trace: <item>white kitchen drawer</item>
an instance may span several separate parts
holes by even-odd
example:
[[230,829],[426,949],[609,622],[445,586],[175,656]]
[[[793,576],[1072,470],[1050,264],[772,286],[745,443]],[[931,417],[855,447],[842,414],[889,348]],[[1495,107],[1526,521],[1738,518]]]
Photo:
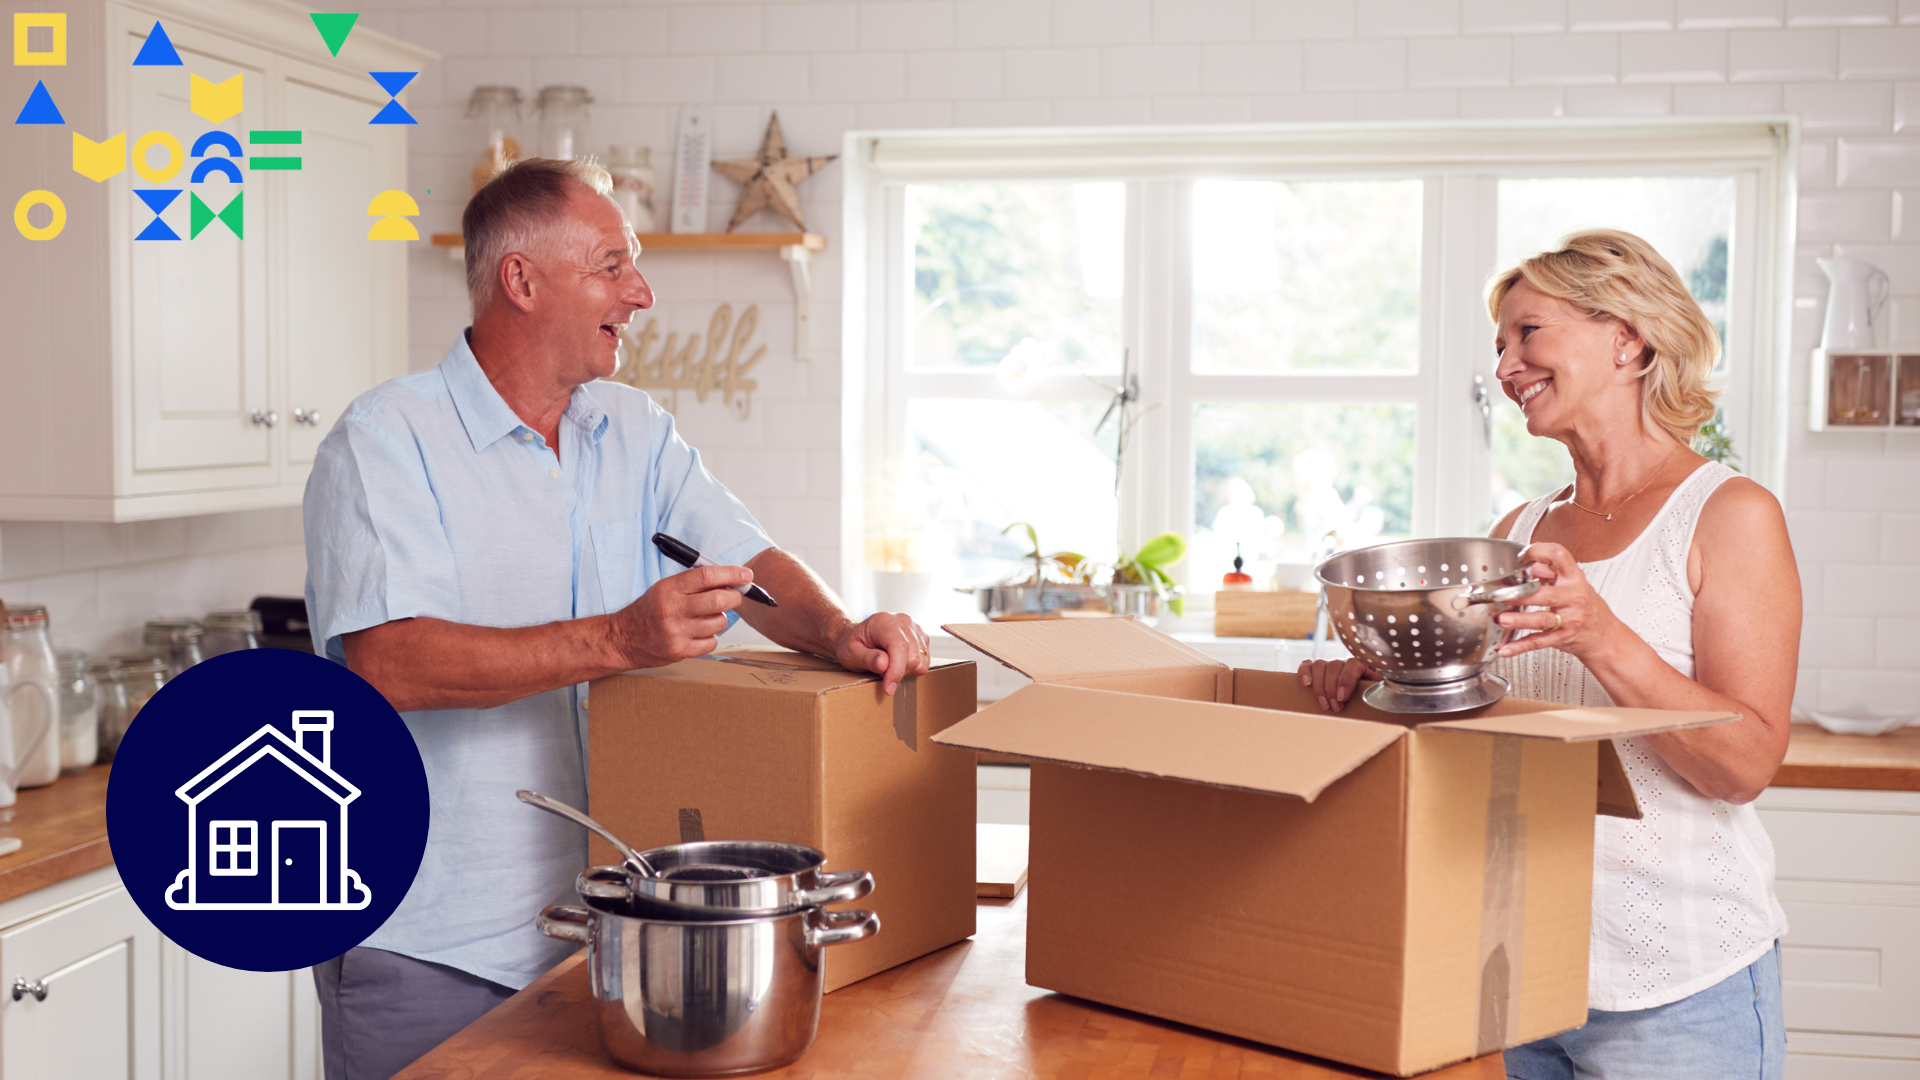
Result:
[[11,988],[18,979],[45,988],[44,1000],[28,992],[15,1001],[9,989],[0,989],[0,1076],[7,1080],[157,1080],[159,1074],[158,983],[159,934],[133,904],[124,888],[117,887],[0,932],[0,988]]
[[1818,789],[1769,789],[1755,805],[1773,843],[1777,858],[1777,877],[1782,880],[1844,881],[1920,885],[1920,794],[1901,792],[1833,791]]
[[1785,1076],[1787,1080],[1920,1080],[1920,1039],[1795,1032],[1789,1032]]
[[1789,1029],[1897,1036],[1920,1036],[1920,905],[1814,902],[1782,898],[1791,929],[1783,942],[1782,963],[1785,1013]]

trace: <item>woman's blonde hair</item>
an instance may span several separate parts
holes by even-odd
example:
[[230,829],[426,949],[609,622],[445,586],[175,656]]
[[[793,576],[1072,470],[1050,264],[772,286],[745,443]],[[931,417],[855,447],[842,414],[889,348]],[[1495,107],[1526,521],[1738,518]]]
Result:
[[1620,230],[1598,229],[1573,233],[1561,240],[1558,250],[1533,255],[1494,278],[1488,288],[1488,310],[1497,326],[1500,304],[1520,280],[1542,293],[1574,305],[1594,319],[1617,319],[1637,332],[1644,345],[1641,358],[1642,413],[1682,444],[1688,444],[1715,413],[1715,393],[1707,385],[1720,353],[1720,340],[1711,323],[1668,261],[1641,238]]

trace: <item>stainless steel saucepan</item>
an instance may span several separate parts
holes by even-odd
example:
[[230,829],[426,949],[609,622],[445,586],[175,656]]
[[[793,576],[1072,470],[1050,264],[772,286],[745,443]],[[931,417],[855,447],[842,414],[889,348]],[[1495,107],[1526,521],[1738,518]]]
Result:
[[770,913],[858,900],[870,894],[875,886],[871,873],[860,870],[832,872],[821,869],[827,858],[818,850],[800,845],[758,841],[706,841],[665,846],[638,853],[655,869],[651,875],[636,875],[632,882],[635,892],[676,903],[759,913]]

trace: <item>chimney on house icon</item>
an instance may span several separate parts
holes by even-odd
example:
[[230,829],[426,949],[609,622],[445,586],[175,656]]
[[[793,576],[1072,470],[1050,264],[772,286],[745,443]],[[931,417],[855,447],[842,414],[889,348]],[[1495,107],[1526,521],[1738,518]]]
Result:
[[334,715],[332,711],[293,711],[292,724],[300,749],[320,761],[322,765],[330,767],[330,735],[333,725]]

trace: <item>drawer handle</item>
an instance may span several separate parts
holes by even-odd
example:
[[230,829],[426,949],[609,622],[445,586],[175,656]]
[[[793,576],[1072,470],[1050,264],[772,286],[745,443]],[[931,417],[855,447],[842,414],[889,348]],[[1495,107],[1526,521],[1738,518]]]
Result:
[[317,426],[321,415],[318,410],[304,410],[296,407],[293,414],[296,422],[303,425]]
[[44,981],[36,980],[30,982],[23,977],[16,977],[12,987],[12,999],[18,1003],[26,994],[32,994],[36,1001],[45,1001],[48,991],[48,987]]
[[277,412],[257,409],[251,412],[251,422],[256,426],[263,426],[270,429],[276,425],[279,419]]

